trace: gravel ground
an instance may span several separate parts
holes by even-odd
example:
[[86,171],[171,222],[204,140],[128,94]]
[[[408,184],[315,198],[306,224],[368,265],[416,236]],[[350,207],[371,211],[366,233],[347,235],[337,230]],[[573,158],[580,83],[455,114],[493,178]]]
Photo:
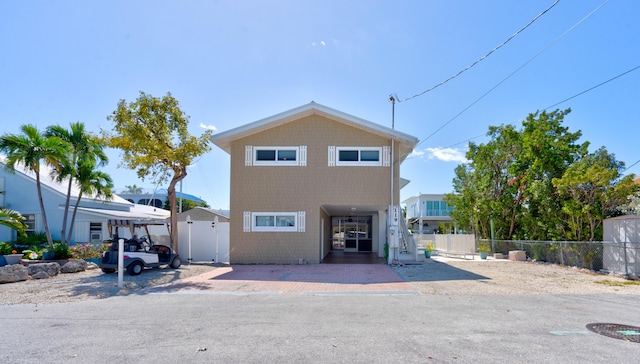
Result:
[[83,272],[61,274],[48,279],[30,280],[6,284],[0,284],[0,305],[23,304],[35,304],[58,303],[105,298],[113,296],[123,296],[141,293],[145,288],[165,284],[211,271],[216,268],[211,264],[203,264],[193,263],[189,265],[183,265],[178,269],[166,268],[147,269],[141,274],[137,276],[131,276],[124,274],[124,284],[122,288],[117,287],[118,274],[104,274],[98,267]]
[[[617,276],[596,274],[587,270],[542,263],[501,260],[472,261],[437,257],[421,264],[400,266],[392,268],[396,273],[422,294],[433,295],[488,295],[585,294],[612,293],[640,295],[640,281],[630,281]],[[98,268],[80,273],[62,274],[49,279],[32,280],[0,285],[0,305],[58,303],[140,294],[144,293],[147,288],[160,285],[174,283],[182,279],[193,277],[218,269],[211,264],[194,263],[190,265],[184,265],[176,270],[170,268],[158,269],[148,269],[138,276],[124,275],[125,286],[121,289],[117,287],[117,274],[104,274]]]
[[525,262],[511,261],[506,259],[468,260],[437,257],[426,261],[420,265],[406,265],[393,268],[396,272],[422,294],[451,295],[496,295],[581,294],[607,293],[634,294],[640,295],[640,281],[632,281],[610,274],[598,274],[588,270],[538,262]]

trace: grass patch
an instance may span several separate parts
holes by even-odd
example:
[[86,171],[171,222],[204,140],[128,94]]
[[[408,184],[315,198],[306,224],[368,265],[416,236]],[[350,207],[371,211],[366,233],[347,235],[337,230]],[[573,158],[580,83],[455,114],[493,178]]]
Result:
[[616,281],[606,279],[604,280],[596,281],[595,283],[601,284],[609,286],[623,286],[640,285],[640,280]]

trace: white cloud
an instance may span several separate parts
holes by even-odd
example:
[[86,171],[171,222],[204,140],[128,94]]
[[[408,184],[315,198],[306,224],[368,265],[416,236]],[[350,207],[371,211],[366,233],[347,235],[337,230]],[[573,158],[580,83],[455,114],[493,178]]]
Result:
[[326,46],[326,43],[323,41],[322,41],[319,43],[323,46]]
[[199,126],[204,129],[213,130],[211,131],[215,131],[218,129],[215,126],[211,125],[205,125],[204,123],[200,123],[200,125]]
[[[426,148],[425,151],[427,155],[427,159],[435,159],[446,162],[451,162],[466,163],[470,162],[465,158],[465,153],[461,150],[456,149],[452,148]],[[425,153],[421,152],[423,156]]]
[[424,151],[414,150],[413,150],[409,157],[410,158],[421,158],[423,157],[425,153]]

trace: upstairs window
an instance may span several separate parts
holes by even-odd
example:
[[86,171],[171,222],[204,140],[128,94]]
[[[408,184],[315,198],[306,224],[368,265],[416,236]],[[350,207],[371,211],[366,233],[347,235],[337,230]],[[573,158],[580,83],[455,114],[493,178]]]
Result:
[[378,147],[336,147],[337,157],[336,166],[382,166],[382,148]]
[[302,166],[306,165],[306,146],[296,147],[284,147],[262,146],[247,146],[247,159],[245,165],[289,166]]

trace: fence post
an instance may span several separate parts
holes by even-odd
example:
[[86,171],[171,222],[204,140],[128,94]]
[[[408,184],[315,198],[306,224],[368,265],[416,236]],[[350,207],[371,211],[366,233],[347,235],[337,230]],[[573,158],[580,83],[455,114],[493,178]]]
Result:
[[627,248],[627,244],[626,239],[623,243],[624,258],[625,272],[625,276],[627,277],[629,276],[628,265]]
[[564,265],[563,248],[563,244],[564,246],[563,242],[558,243],[560,244],[560,264],[563,265]]

